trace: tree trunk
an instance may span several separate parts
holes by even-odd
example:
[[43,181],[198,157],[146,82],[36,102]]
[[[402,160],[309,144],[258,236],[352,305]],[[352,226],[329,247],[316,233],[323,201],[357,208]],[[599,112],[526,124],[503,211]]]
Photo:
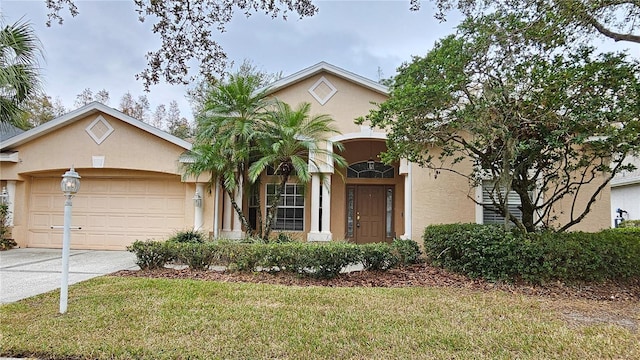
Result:
[[225,189],[229,197],[230,197],[231,203],[236,212],[240,219],[242,224],[247,232],[247,233],[251,233],[253,230],[250,224],[239,206],[235,200],[235,198],[232,191],[228,189]]
[[265,223],[265,231],[263,235],[263,239],[268,242],[269,236],[272,230],[273,223],[273,219],[274,219],[278,208],[278,204],[281,197],[284,191],[286,183],[289,177],[288,173],[287,175],[283,175],[280,183],[278,188],[276,192],[276,196],[273,200],[273,203],[271,204],[267,213],[267,217]]

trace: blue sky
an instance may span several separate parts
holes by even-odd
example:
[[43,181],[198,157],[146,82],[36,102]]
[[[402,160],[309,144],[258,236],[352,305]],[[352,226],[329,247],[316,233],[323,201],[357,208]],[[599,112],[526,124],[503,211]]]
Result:
[[[409,0],[379,1],[354,1],[318,1],[319,13],[312,18],[298,19],[294,16],[285,21],[258,14],[247,19],[242,13],[236,15],[223,34],[214,33],[232,61],[239,63],[248,58],[261,70],[272,73],[282,72],[286,76],[321,61],[325,61],[374,80],[393,76],[397,67],[415,55],[424,56],[437,40],[453,32],[460,18],[453,13],[447,22],[441,23],[433,18],[434,7],[424,0],[420,12],[409,12]],[[47,9],[44,0],[1,0],[0,5],[5,22],[13,22],[22,17],[32,22],[44,48],[46,61],[42,65],[46,93],[54,98],[59,97],[67,109],[71,110],[76,96],[86,88],[96,91],[106,89],[111,94],[110,106],[116,108],[122,95],[128,91],[136,96],[144,94],[142,82],[135,80],[135,74],[143,70],[146,64],[145,53],[156,49],[160,42],[159,36],[152,33],[150,23],[139,23],[132,0],[89,1],[75,0],[80,14],[73,19],[65,10],[65,23],[61,26],[54,24],[49,28],[45,27]],[[152,87],[147,95],[153,111],[158,104],[168,104],[172,99],[179,102],[183,116],[193,119],[186,97],[186,87],[160,84]],[[618,44],[616,48],[632,46],[627,44]]]

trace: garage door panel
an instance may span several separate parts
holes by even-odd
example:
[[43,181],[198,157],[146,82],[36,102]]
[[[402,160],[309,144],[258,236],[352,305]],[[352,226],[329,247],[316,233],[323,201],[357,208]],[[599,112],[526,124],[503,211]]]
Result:
[[[73,198],[73,213],[72,226],[81,226],[80,230],[72,231],[71,242],[73,248],[82,249],[124,249],[135,240],[162,239],[178,230],[184,229],[185,196],[185,185],[175,180],[141,179],[99,179],[83,178],[80,192]],[[30,203],[28,246],[61,248],[62,236],[62,229],[51,230],[51,225],[63,225],[64,196],[60,192],[59,179],[34,179]]]

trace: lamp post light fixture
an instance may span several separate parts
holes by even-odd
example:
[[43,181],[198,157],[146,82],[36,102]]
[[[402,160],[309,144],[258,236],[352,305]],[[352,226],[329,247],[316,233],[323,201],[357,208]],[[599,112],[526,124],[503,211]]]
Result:
[[63,243],[62,256],[62,274],[59,312],[62,314],[66,313],[67,309],[68,295],[68,279],[69,267],[70,245],[70,235],[72,202],[71,199],[77,193],[80,188],[80,177],[72,165],[70,170],[65,173],[62,177],[61,185],[61,189],[66,199],[64,209]]

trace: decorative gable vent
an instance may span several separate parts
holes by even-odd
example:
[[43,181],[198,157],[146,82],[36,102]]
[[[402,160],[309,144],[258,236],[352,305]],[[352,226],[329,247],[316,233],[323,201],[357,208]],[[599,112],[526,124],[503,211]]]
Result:
[[114,132],[113,128],[100,114],[85,130],[99,146],[110,134]]
[[309,88],[308,92],[322,105],[326,104],[337,91],[334,85],[330,82],[323,76],[315,83]]

